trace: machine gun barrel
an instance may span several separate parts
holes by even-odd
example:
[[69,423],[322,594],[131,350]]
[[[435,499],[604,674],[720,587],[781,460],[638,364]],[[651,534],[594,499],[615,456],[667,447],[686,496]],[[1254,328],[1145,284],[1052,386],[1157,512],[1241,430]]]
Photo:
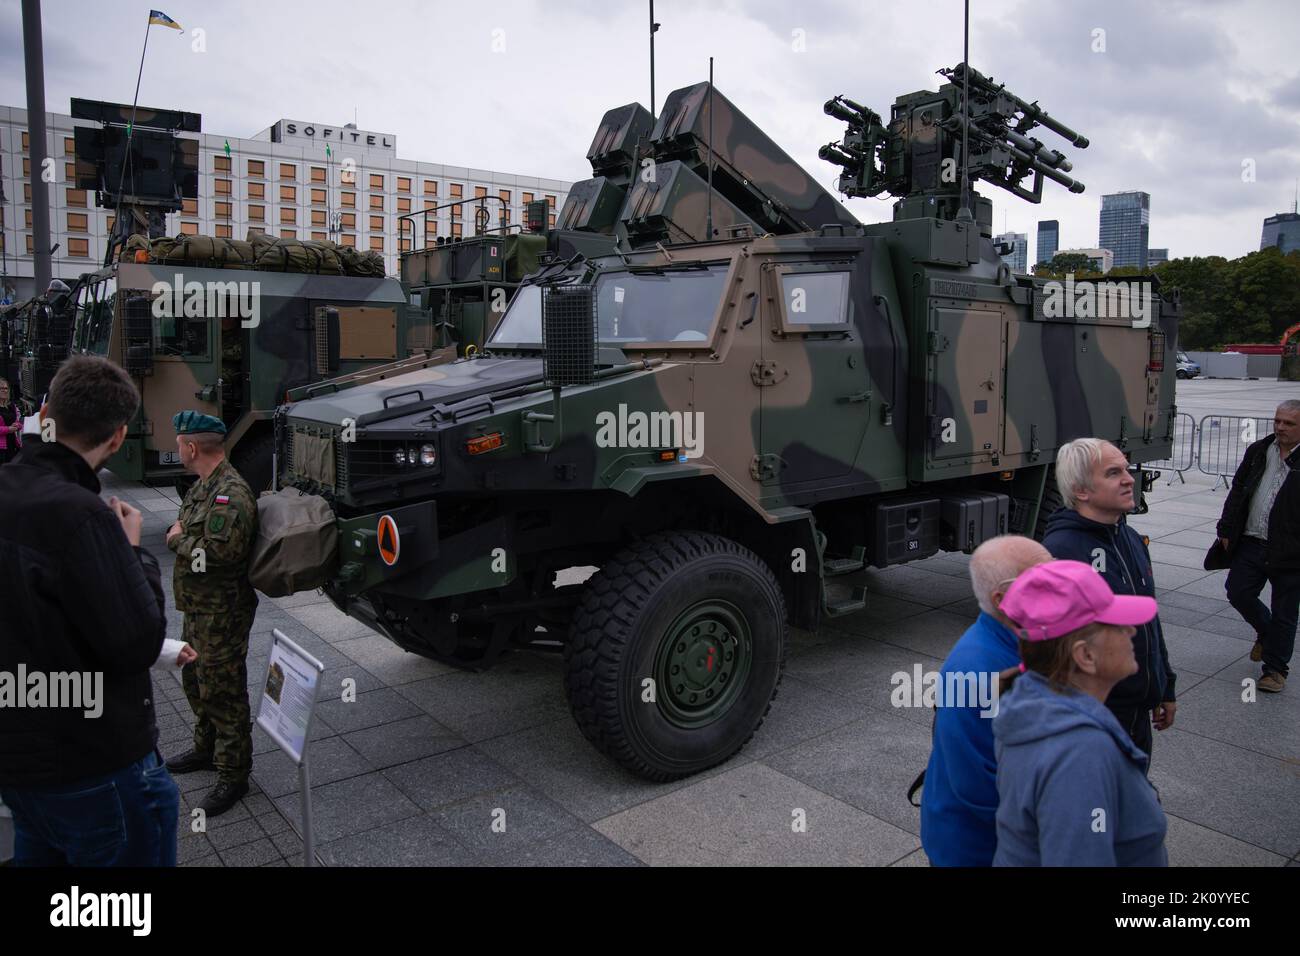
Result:
[[1048,165],[1029,153],[1014,146],[1008,146],[1007,148],[1012,157],[1035,171],[1065,187],[1072,193],[1084,193],[1085,185],[1081,182]]
[[[970,85],[974,89],[978,89],[988,96],[1006,95],[1023,114],[1025,121],[1023,125],[1039,124],[1063,137],[1072,145],[1078,148],[1086,148],[1090,144],[1088,139],[1052,117],[1035,102],[1029,103],[1005,88],[1005,84],[996,84],[977,70],[969,68]],[[960,85],[963,74],[968,65],[963,63],[953,68],[938,71],[955,84]]]
[[1008,140],[1046,165],[1064,172],[1072,171],[1072,164],[1064,155],[1057,151],[1048,149],[1041,144],[1013,130],[1009,129],[1005,131]]
[[1028,104],[1013,94],[1009,94],[1023,110],[1026,119],[1030,119],[1061,136],[1074,146],[1078,148],[1087,148],[1089,144],[1088,138],[1074,131],[1062,123],[1049,116],[1046,111],[1034,103]]

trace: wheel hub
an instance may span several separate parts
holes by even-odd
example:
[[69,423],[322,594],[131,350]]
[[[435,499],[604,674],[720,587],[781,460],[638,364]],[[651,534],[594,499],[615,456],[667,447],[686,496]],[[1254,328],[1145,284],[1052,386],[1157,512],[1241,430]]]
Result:
[[722,715],[738,697],[748,673],[752,655],[752,641],[747,621],[738,608],[726,602],[710,601],[696,604],[681,614],[666,630],[657,653],[656,680],[661,690],[657,698],[661,710],[669,720],[680,726],[694,728],[710,723]]

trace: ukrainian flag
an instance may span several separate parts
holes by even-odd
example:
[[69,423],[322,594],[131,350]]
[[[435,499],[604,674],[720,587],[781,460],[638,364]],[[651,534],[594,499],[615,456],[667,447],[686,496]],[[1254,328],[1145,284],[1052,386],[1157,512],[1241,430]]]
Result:
[[183,32],[181,25],[161,11],[151,9],[148,21],[149,25],[158,25],[175,29]]

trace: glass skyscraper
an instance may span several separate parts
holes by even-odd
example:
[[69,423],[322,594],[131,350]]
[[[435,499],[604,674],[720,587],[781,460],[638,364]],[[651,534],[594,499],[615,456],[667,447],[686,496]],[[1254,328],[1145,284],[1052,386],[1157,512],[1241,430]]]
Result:
[[1300,214],[1293,213],[1282,213],[1266,218],[1264,222],[1260,248],[1277,247],[1283,254],[1300,249]]
[[1113,267],[1134,266],[1144,269],[1148,267],[1148,250],[1150,211],[1150,194],[1139,191],[1131,191],[1102,196],[1098,247],[1111,250],[1114,255]]
[[1037,228],[1037,251],[1035,264],[1049,263],[1059,249],[1059,221],[1055,220],[1038,221]]

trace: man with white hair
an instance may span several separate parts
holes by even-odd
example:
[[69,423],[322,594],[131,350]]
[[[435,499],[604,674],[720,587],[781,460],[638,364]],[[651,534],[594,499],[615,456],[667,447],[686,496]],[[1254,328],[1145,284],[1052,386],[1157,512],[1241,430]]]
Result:
[[[991,712],[982,716],[979,703],[969,699],[964,706],[936,706],[931,755],[925,772],[921,812],[921,844],[933,866],[991,866],[996,846],[996,814],[998,799]],[[1003,596],[1022,571],[1052,559],[1046,548],[1029,538],[1005,534],[982,543],[972,554],[969,568],[972,587],[981,611],[978,618],[956,643],[941,668],[940,686],[947,686],[948,674],[985,674],[996,685],[998,673],[1020,663],[1018,640],[1010,621],[998,610]]]
[[[1263,674],[1256,685],[1260,691],[1279,692],[1284,689],[1300,614],[1300,451],[1300,399],[1281,402],[1274,415],[1274,433],[1249,446],[1235,475],[1217,529],[1220,542],[1232,561],[1225,587],[1230,603],[1255,630],[1257,637],[1249,659],[1262,663]],[[1259,596],[1266,582],[1272,585],[1271,607],[1265,606]]]
[[[1080,438],[1064,444],[1057,453],[1055,469],[1056,480],[1065,505],[1050,516],[1043,542],[1054,558],[1086,562],[1099,572],[1116,594],[1155,597],[1155,588],[1149,551],[1145,542],[1127,523],[1126,517],[1134,508],[1134,482],[1124,453],[1110,443],[1098,438]],[[1176,709],[1175,674],[1171,667],[1158,616],[1138,627],[1133,639],[1138,671],[1115,685],[1105,703],[1139,747],[1151,756],[1153,740],[1152,727],[1162,731],[1172,725]]]

